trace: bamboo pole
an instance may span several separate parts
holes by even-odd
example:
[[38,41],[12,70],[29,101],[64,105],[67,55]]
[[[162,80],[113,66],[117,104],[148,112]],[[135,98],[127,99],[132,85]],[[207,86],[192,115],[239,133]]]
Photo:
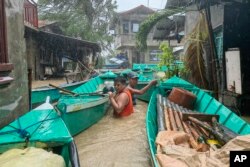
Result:
[[168,109],[166,102],[166,98],[164,98],[163,102],[164,110],[165,118],[165,122],[166,130],[171,131],[171,126],[169,114]]
[[174,109],[174,114],[176,122],[176,124],[178,128],[179,131],[184,131],[183,125],[182,124],[181,119],[179,115],[179,111],[177,110],[175,105],[172,105],[173,111]]
[[161,95],[159,94],[157,94],[157,118],[158,132],[163,131],[165,130],[164,121],[164,114],[161,104]]
[[178,131],[178,130],[175,120],[173,112],[171,108],[169,106],[167,109],[169,113],[170,123],[173,131]]
[[189,129],[190,127],[191,132],[193,135],[195,139],[198,143],[198,145],[196,149],[196,150],[200,152],[204,152],[208,150],[209,148],[209,147],[206,143],[205,139],[201,136],[197,130],[198,129],[196,129],[190,124],[188,124]]
[[188,117],[189,120],[199,125],[200,126],[201,126],[207,130],[215,136],[218,140],[218,141],[222,143],[223,145],[229,141],[226,137],[225,139],[225,135],[216,131],[209,126],[208,126],[202,122],[197,119],[192,117]]
[[190,138],[189,141],[190,146],[195,149],[198,148],[198,144],[195,140],[191,132],[186,123],[187,122],[183,122],[184,131],[188,134]]
[[169,115],[170,123],[173,131],[178,131],[178,130],[175,119],[173,111],[171,107],[171,104],[166,102],[167,104],[167,108]]

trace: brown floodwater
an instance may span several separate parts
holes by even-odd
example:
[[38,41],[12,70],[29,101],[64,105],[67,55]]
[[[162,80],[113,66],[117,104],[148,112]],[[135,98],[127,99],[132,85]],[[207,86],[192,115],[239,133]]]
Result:
[[110,108],[105,116],[97,123],[81,133],[74,138],[77,146],[80,159],[81,166],[90,167],[148,167],[152,166],[151,164],[149,148],[147,141],[146,131],[145,124],[145,119],[147,107],[147,103],[138,100],[138,103],[135,107],[135,112],[131,115],[127,117],[121,118],[114,118],[113,115],[112,108]]
[[[78,135],[74,137],[77,147],[79,155],[81,166],[90,167],[148,167],[152,166],[148,143],[146,134],[145,121],[147,107],[147,103],[138,100],[138,105],[135,106],[135,112],[131,116],[124,118],[120,119],[112,117],[112,108],[110,108],[105,116],[97,123]],[[52,79],[41,81],[32,81],[32,88],[46,86],[50,83],[58,86],[62,84],[66,83],[66,79],[63,78],[59,79]],[[245,115],[241,117],[246,121],[250,123],[250,115]]]

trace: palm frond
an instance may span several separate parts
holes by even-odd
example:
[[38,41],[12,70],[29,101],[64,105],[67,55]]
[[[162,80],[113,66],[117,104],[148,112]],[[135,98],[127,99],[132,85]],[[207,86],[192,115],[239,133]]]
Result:
[[189,41],[186,53],[185,54],[187,68],[188,68],[190,72],[190,76],[189,80],[198,86],[202,88],[209,89],[209,87],[208,80],[206,76],[206,71],[204,59],[203,57],[204,51],[203,43],[208,40],[208,30],[204,14],[200,12],[200,17],[198,22],[192,32],[189,36]]

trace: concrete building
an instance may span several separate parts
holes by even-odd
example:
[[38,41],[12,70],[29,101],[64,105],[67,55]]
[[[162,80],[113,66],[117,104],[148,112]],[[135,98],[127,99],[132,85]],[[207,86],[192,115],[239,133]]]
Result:
[[140,52],[136,47],[136,42],[135,38],[140,26],[140,23],[144,21],[148,16],[154,13],[155,13],[155,11],[149,8],[142,5],[141,5],[137,7],[123,12],[118,13],[118,18],[115,24],[114,30],[115,36],[115,49],[120,53],[127,55],[129,62],[129,63],[131,67],[133,63],[150,63],[148,64],[155,63],[153,64],[158,63],[158,59],[157,55],[160,51],[159,50],[160,41],[153,40],[153,30],[149,34],[147,40],[147,48],[148,48],[146,52]]
[[[191,4],[189,0],[167,0],[166,9],[176,8],[177,6],[185,8],[185,23],[183,28],[179,26],[181,29],[177,28],[178,32],[183,30],[186,37],[186,39],[190,39],[190,34],[193,32],[194,28],[199,21],[200,16],[200,12],[209,13],[210,19],[209,23],[211,32],[210,33],[211,41],[204,42],[203,56],[205,69],[206,78],[208,79],[209,89],[213,89],[218,96],[218,99],[225,105],[236,111],[238,113],[249,113],[250,103],[250,71],[249,64],[250,60],[249,53],[250,39],[249,28],[250,24],[249,13],[250,5],[249,1],[235,0],[231,1],[223,0],[213,0],[202,3],[197,3],[200,1],[193,1]],[[158,24],[158,27],[165,27],[164,31],[158,31],[159,37],[163,36],[160,34],[169,34],[171,26],[169,18],[165,18],[161,24]],[[184,53],[186,53],[188,44],[192,40],[186,40],[185,42]],[[199,82],[200,81],[192,83],[200,87]],[[157,32],[155,36],[158,37]],[[197,64],[193,65],[197,67]]]
[[24,4],[24,0],[1,0],[0,3],[0,128],[1,128],[11,122],[18,117],[28,111],[29,107],[28,75],[27,60],[25,43],[24,34],[24,25],[23,16],[24,10],[23,6]]

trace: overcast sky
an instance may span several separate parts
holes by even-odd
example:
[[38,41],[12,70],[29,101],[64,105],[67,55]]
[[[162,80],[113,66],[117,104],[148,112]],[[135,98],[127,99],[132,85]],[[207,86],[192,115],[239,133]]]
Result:
[[149,7],[153,9],[163,9],[165,7],[167,0],[116,0],[117,2],[118,7],[117,10],[118,12],[125,11],[131,9],[140,5],[143,5]]
[[[153,9],[163,9],[165,7],[167,0],[115,0],[117,1],[118,9],[117,7],[117,12],[119,12],[129,10],[136,7],[140,5],[143,5],[149,7]],[[39,0],[33,0],[36,2]]]

